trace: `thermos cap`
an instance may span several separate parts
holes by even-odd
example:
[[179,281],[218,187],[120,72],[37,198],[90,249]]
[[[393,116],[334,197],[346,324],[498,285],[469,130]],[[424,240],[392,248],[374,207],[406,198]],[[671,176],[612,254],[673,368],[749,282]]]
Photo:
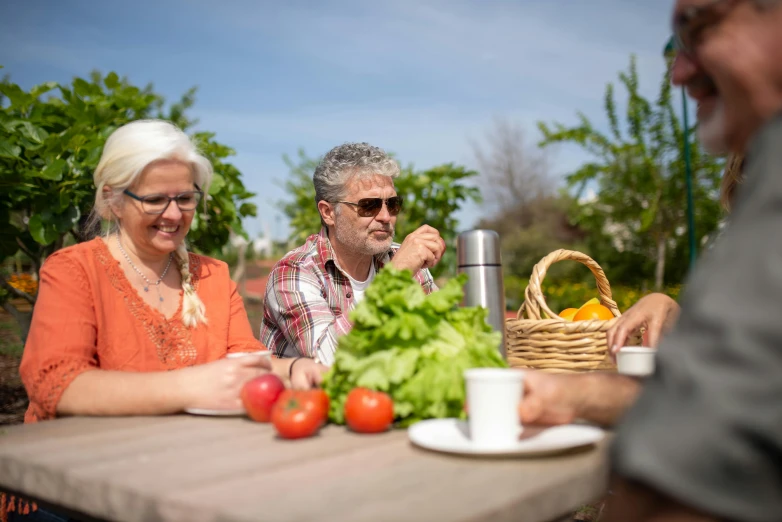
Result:
[[466,266],[478,266],[493,265],[497,266],[501,265],[500,244],[500,239],[498,233],[494,231],[478,229],[464,232],[460,234],[457,239],[457,264],[459,267]]

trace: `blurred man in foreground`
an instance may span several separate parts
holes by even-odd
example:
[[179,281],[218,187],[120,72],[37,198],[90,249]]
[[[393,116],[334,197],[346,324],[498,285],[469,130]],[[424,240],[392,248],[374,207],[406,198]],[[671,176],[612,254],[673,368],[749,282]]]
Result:
[[[615,479],[606,519],[612,521],[677,520],[719,520],[778,521],[782,515],[782,323],[778,315],[782,298],[782,243],[777,239],[782,228],[782,0],[677,0],[672,23],[680,50],[672,81],[687,88],[688,94],[698,102],[699,137],[709,153],[746,152],[744,184],[738,194],[732,219],[720,241],[701,260],[686,287],[677,324],[660,345],[656,371],[641,388],[623,376],[578,376],[574,378],[530,375],[523,418],[556,423],[579,415],[601,422],[614,422],[629,404],[633,404],[621,421],[612,454]],[[574,386],[584,386],[580,394],[574,394]]]

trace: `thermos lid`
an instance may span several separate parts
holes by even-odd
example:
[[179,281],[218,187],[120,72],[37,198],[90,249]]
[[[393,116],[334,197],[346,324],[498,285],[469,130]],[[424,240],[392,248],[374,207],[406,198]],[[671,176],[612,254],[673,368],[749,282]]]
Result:
[[464,266],[501,265],[500,240],[498,233],[494,231],[478,229],[464,232],[460,234],[457,239],[457,265],[460,267]]

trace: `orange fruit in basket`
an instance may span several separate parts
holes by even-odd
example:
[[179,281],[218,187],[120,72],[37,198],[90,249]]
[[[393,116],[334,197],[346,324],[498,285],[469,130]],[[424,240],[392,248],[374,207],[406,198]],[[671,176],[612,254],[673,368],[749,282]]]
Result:
[[574,308],[569,308],[562,310],[559,314],[560,317],[566,320],[571,321],[573,320],[573,318],[578,311],[578,309]]
[[614,318],[614,316],[608,308],[601,304],[591,304],[583,306],[573,317],[573,321],[590,320],[608,320]]

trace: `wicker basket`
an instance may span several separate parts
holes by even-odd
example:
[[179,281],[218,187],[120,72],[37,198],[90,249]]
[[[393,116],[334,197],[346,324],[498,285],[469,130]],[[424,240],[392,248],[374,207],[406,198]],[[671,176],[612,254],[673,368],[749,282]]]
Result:
[[[615,367],[608,354],[606,333],[621,315],[612,296],[609,283],[601,267],[592,259],[583,253],[567,250],[558,250],[548,255],[535,265],[528,285],[525,291],[525,299],[515,319],[506,320],[506,338],[507,360],[512,367],[531,368],[547,372],[566,373],[601,370],[615,371]],[[548,269],[552,264],[563,260],[577,261],[588,267],[596,279],[600,302],[610,310],[615,317],[609,320],[565,321],[549,308],[542,293],[541,285]],[[550,318],[544,318],[543,313]]]

